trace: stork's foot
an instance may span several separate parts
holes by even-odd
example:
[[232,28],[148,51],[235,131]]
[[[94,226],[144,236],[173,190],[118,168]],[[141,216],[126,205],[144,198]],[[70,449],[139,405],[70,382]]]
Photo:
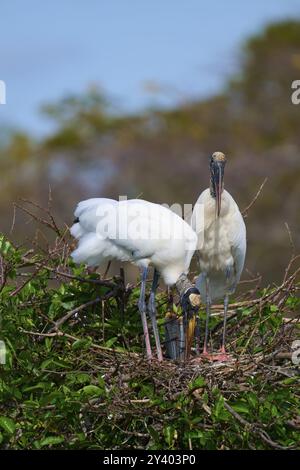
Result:
[[220,353],[208,353],[207,349],[203,351],[198,358],[194,359],[194,361],[207,361],[211,362],[215,361],[224,362],[228,361],[232,359],[231,355],[227,354],[227,353],[224,348],[221,348],[219,352]]
[[231,356],[226,353],[221,353],[214,355],[213,361],[214,360],[215,361],[222,362],[226,362],[231,360],[232,358]]
[[151,358],[151,363],[156,363],[161,364],[163,362],[163,358],[162,356],[160,357],[155,357],[153,356],[152,360]]
[[162,361],[163,363],[163,357],[159,358],[156,356],[152,355],[151,357],[145,356],[145,360],[147,360],[148,364],[152,364],[150,365],[157,364],[161,364]]
[[150,363],[154,360],[152,359],[157,359],[153,357],[152,354],[147,354],[145,357],[145,359]]
[[151,359],[151,362],[159,362],[159,363],[163,362],[163,357],[161,349],[160,351],[155,351],[156,355],[156,356],[153,355]]
[[221,346],[219,353],[215,355],[215,359],[216,361],[225,362],[230,361],[232,358],[232,356],[228,354],[223,346],[222,348]]
[[200,356],[200,359],[206,361],[215,361],[219,359],[216,359],[216,357],[217,355],[213,353],[209,353],[207,351],[203,352]]

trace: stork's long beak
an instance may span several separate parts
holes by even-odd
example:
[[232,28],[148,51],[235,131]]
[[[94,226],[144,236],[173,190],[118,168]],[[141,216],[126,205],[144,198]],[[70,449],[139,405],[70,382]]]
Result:
[[196,313],[200,305],[200,295],[198,289],[195,287],[191,287],[185,292],[186,298],[186,304],[184,309],[185,313],[185,319],[186,323],[185,330],[185,338],[184,345],[185,343],[184,356],[186,361],[189,357],[191,352],[191,348],[195,338],[195,331],[197,323]]
[[221,201],[223,188],[224,172],[224,166],[225,166],[223,162],[213,162],[211,170],[212,172],[212,178],[216,200],[216,213],[217,217],[219,217],[221,209]]

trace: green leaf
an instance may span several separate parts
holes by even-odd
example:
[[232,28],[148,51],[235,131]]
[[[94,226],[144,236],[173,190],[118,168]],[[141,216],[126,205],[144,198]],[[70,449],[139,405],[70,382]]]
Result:
[[98,375],[98,378],[97,376],[99,386],[103,389],[105,389],[105,384],[106,386],[105,380],[102,376]]
[[80,340],[76,340],[72,345],[72,349],[75,350],[81,349],[85,349],[89,348],[92,342],[91,339],[78,339]]
[[150,435],[155,442],[159,442],[160,438],[160,437],[159,433],[155,430],[153,426],[149,425],[150,426],[147,426],[148,431]]
[[221,396],[220,396],[215,405],[214,409],[214,413],[216,417],[217,418],[218,418],[222,410],[223,412],[224,408],[224,398]]
[[203,377],[199,376],[200,377],[197,377],[194,381],[189,384],[189,388],[191,389],[200,388],[204,386],[205,384],[205,379]]
[[103,395],[104,391],[101,388],[94,385],[89,385],[85,386],[80,390],[84,395],[93,396],[98,396]]
[[90,378],[89,374],[85,373],[77,373],[75,376],[75,380],[79,383],[83,384],[84,383],[90,382]]
[[14,434],[16,427],[16,426],[13,420],[12,419],[5,416],[0,416],[0,427],[5,431],[10,434]]
[[247,395],[247,399],[249,403],[250,403],[253,408],[256,408],[259,402],[257,397],[253,392],[249,392]]
[[117,337],[112,337],[114,338],[111,338],[105,343],[106,347],[110,347],[114,345],[112,344],[115,344],[118,339]]
[[163,431],[165,439],[168,445],[168,446],[172,446],[175,434],[174,428],[170,427],[172,426],[166,426]]
[[64,309],[69,310],[73,309],[75,305],[75,301],[71,301],[67,302],[61,302],[61,305]]
[[250,412],[249,408],[247,404],[242,402],[240,402],[232,405],[232,408],[239,413],[242,413],[249,414]]
[[42,447],[52,445],[56,445],[61,443],[64,442],[64,437],[62,436],[49,436],[39,441],[40,446]]

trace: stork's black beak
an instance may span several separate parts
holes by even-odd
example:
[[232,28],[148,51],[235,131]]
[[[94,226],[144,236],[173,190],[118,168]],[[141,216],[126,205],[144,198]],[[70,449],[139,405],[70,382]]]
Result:
[[224,175],[224,171],[225,163],[220,161],[213,161],[211,165],[211,171],[213,188],[216,200],[216,213],[217,217],[219,217],[221,209],[221,200],[223,188]]

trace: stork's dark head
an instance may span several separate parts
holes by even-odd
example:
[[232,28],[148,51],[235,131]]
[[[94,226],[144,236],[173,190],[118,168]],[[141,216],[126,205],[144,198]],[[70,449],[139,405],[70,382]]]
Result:
[[221,199],[222,193],[224,186],[224,172],[226,161],[225,155],[221,152],[214,152],[210,158],[210,173],[211,183],[210,188],[211,196],[216,199],[216,213],[219,218],[221,208]]

